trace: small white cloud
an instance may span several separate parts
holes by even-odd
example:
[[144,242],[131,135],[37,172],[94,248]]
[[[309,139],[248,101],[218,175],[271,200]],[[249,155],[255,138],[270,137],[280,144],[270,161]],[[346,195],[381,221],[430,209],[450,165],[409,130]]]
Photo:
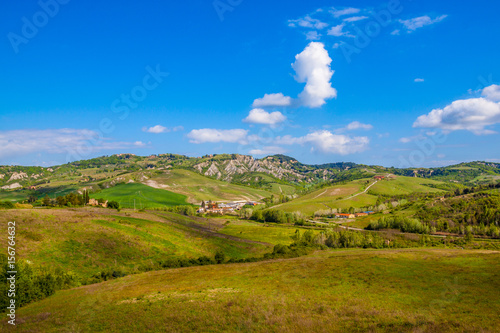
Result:
[[133,145],[137,147],[143,147],[147,145],[141,141],[135,141]]
[[347,15],[351,15],[356,14],[360,12],[360,9],[356,8],[348,7],[350,8],[338,9],[332,8],[331,12],[334,17],[336,18]]
[[286,106],[290,106],[292,103],[292,98],[288,96],[284,96],[283,93],[276,93],[274,94],[265,94],[263,98],[261,98],[255,99],[253,103],[253,107],[268,107],[279,106],[283,107]]
[[440,128],[446,131],[466,130],[472,132],[477,135],[495,134],[497,132],[484,128],[499,123],[500,123],[500,103],[497,102],[499,97],[497,94],[498,90],[498,86],[493,85],[483,89],[482,94],[485,97],[467,99],[454,101],[449,105],[442,109],[434,109],[429,114],[418,117],[412,127],[431,128]]
[[211,129],[205,128],[207,129],[202,129],[192,130],[187,136],[190,140],[191,143],[199,144],[204,143],[217,143],[222,142],[233,143],[248,144],[248,139],[247,137],[248,131],[243,129],[233,129],[227,130]]
[[159,125],[155,125],[157,126],[149,127],[150,128],[144,127],[143,130],[145,132],[157,134],[168,132],[170,132],[170,130],[166,127]]
[[426,81],[422,78],[417,78],[413,80],[415,81],[414,82],[420,83],[418,82],[422,82]]
[[345,22],[355,22],[367,19],[369,18],[366,16],[355,16],[353,17],[349,17],[342,20]]
[[409,137],[403,137],[399,139],[399,142],[404,143],[408,143],[412,142],[426,139],[426,137],[424,135],[420,134],[417,135]]
[[437,157],[440,159],[442,159],[446,157],[446,155],[444,154],[437,154]]
[[275,125],[279,123],[283,122],[287,119],[282,113],[277,111],[270,113],[262,109],[257,108],[250,111],[249,115],[243,120],[243,122],[256,124]]
[[313,151],[318,151],[322,153],[345,155],[362,152],[368,149],[369,141],[368,137],[352,137],[345,135],[334,134],[327,130],[320,130],[308,134],[302,137],[296,138],[288,135],[283,137],[278,137],[275,141],[279,144],[289,144],[287,145],[296,144],[310,144]]
[[417,17],[412,19],[404,20],[399,20],[400,23],[402,23],[409,33],[410,33],[420,28],[440,22],[445,19],[448,15],[442,15],[433,19],[430,17],[426,15],[426,16]]
[[183,126],[177,126],[172,128],[168,128],[161,125],[155,125],[157,126],[149,127],[144,127],[143,126],[142,131],[155,134],[166,133],[173,131],[174,132],[180,131],[184,130]]
[[331,36],[335,36],[338,37],[346,35],[346,32],[343,32],[343,28],[346,26],[344,24],[340,24],[336,26],[334,26],[328,30],[327,34]]
[[353,121],[355,122],[352,122],[345,127],[346,130],[355,130],[360,129],[365,130],[369,130],[373,129],[373,126],[369,124],[364,124],[358,121]]
[[298,82],[305,82],[306,85],[302,93],[299,94],[300,105],[313,108],[320,107],[325,104],[327,99],[336,98],[338,92],[331,85],[330,81],[334,73],[330,66],[332,61],[328,53],[325,48],[323,43],[315,42],[311,42],[300,54],[296,55],[296,61],[291,65],[296,73],[295,80]]
[[334,49],[338,49],[340,47],[340,43],[334,43],[332,47]]
[[393,31],[392,30],[391,35],[400,35],[400,31],[401,30],[397,29]]
[[291,27],[295,27],[312,28],[320,30],[323,29],[328,26],[328,23],[321,22],[320,20],[316,19],[313,18],[308,15],[303,18],[302,18],[295,20],[289,20],[288,22],[288,26]]
[[253,149],[248,152],[252,155],[268,155],[283,154],[287,152],[286,150],[281,147],[277,146],[267,146],[260,149]]
[[184,129],[184,127],[182,126],[177,126],[175,127],[171,130],[175,132],[179,131],[183,131]]
[[317,31],[310,31],[306,33],[306,39],[309,40],[313,41],[315,40],[319,40],[322,35],[320,33],[319,35]]
[[500,85],[496,85],[494,84],[492,85],[487,87],[483,89],[482,94],[482,96],[489,100],[496,102],[500,102]]

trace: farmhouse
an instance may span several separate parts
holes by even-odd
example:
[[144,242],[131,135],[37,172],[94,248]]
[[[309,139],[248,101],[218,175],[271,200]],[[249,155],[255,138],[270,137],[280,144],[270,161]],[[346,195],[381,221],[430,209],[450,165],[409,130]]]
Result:
[[336,214],[336,216],[335,214],[336,218],[343,218],[345,219],[354,218],[356,217],[355,214]]
[[373,178],[376,180],[384,180],[385,178],[385,176],[374,176]]
[[88,205],[93,206],[102,206],[103,208],[107,208],[108,201],[106,200],[105,202],[101,203],[99,203],[97,199],[95,199],[91,198],[90,200],[89,198],[89,202]]
[[368,215],[368,213],[364,212],[359,212],[361,213],[355,213],[355,217],[369,216]]

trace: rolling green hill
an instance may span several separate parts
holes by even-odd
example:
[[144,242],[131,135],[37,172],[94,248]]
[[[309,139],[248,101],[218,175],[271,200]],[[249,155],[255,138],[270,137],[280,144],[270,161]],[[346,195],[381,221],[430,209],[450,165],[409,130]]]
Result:
[[344,210],[351,207],[358,208],[366,207],[375,205],[379,196],[387,196],[402,195],[414,193],[421,193],[438,192],[443,191],[438,188],[445,183],[428,179],[399,176],[394,176],[389,179],[376,182],[372,178],[351,181],[346,184],[323,188],[291,201],[274,207],[274,208],[290,212],[299,211],[309,215],[321,210],[340,209]]
[[226,201],[233,201],[237,200],[246,201],[258,201],[265,197],[269,197],[272,193],[266,190],[264,190],[232,184],[200,175],[191,171],[180,169],[175,169],[156,174],[150,179],[145,181],[145,184],[156,187],[167,189],[170,191],[182,194],[188,197],[189,202],[198,203],[203,200]]
[[[500,253],[492,251],[444,250],[393,250],[373,251],[359,250],[323,251],[309,256],[292,259],[244,264],[220,265],[173,269],[134,275],[94,285],[58,292],[53,296],[19,309],[17,332],[59,332],[63,331],[84,332],[165,332],[221,331],[228,332],[350,332],[354,331],[387,332],[495,332],[500,325],[500,283],[497,277],[500,270]],[[4,319],[0,324],[6,332],[8,325]]]

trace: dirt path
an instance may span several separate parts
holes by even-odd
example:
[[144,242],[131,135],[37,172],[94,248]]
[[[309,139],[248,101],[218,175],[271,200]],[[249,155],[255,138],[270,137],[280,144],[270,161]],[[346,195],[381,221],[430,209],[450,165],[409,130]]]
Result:
[[319,194],[312,199],[315,199],[326,193],[328,190],[325,190],[325,191]]
[[345,198],[341,200],[338,201],[348,200],[358,196],[365,193],[374,185],[379,181],[374,181],[374,183],[370,184],[364,191],[357,193],[349,197]]

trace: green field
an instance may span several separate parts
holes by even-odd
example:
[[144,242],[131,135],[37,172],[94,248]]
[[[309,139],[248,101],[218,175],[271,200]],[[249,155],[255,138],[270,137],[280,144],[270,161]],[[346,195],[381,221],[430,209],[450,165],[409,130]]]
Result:
[[[195,331],[214,332],[396,332],[496,332],[500,326],[500,281],[498,277],[500,270],[500,253],[491,251],[448,250],[356,250],[322,251],[309,256],[292,259],[244,264],[219,265],[174,269],[134,275],[98,284],[57,292],[54,296],[18,309],[17,332],[59,332],[63,331],[82,332],[191,332]],[[6,319],[0,325],[7,332]]]
[[120,184],[90,195],[91,198],[103,198],[109,201],[116,201],[120,203],[120,207],[129,208],[135,208],[139,209],[144,208],[149,208],[182,205],[187,205],[186,196],[184,195],[161,189],[152,188],[152,187],[136,183],[131,183],[127,184]]
[[422,193],[437,192],[443,191],[436,188],[430,186],[438,186],[443,184],[443,182],[428,179],[411,177],[398,176],[394,179],[386,180],[377,182],[374,186],[370,188],[369,193],[375,195],[387,195],[391,196],[396,195],[402,195],[418,192]]
[[257,201],[265,197],[269,197],[273,194],[269,191],[232,184],[203,176],[191,171],[180,169],[168,170],[165,174],[154,176],[150,181],[152,185],[164,188],[176,193],[179,193],[188,197],[188,201],[192,203],[198,203],[203,200],[226,201],[238,200]]

